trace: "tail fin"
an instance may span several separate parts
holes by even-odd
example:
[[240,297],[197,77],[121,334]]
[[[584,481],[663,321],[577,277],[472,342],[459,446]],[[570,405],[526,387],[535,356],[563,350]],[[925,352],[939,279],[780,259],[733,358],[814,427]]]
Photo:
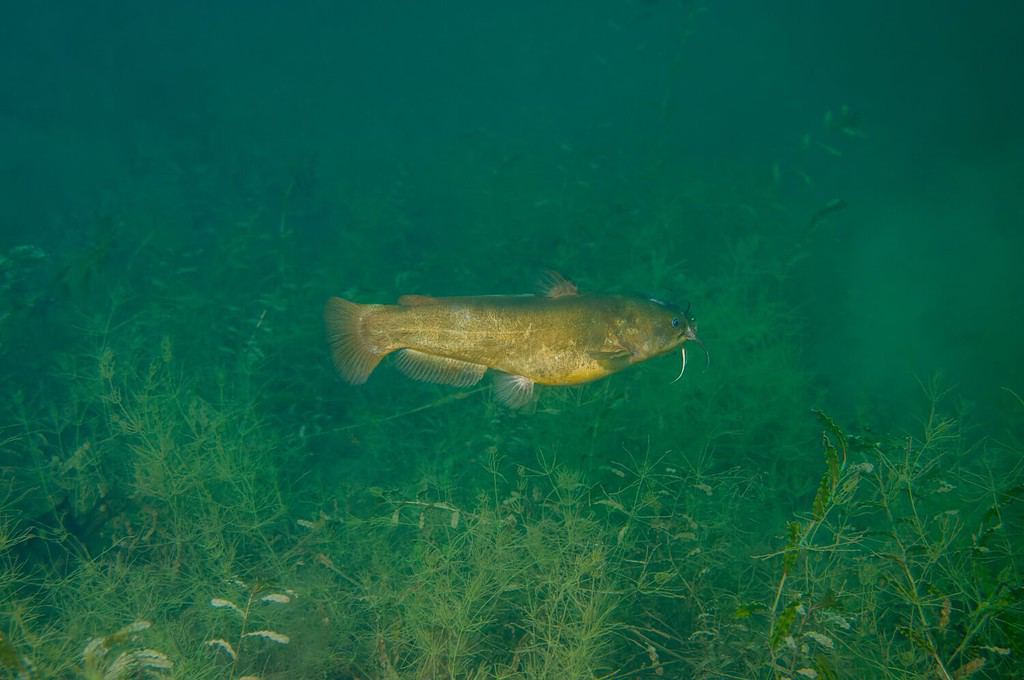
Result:
[[368,314],[382,305],[365,305],[353,303],[338,297],[332,297],[326,304],[324,314],[327,336],[335,366],[343,378],[351,384],[361,384],[365,382],[387,351],[381,352],[369,344],[364,322]]

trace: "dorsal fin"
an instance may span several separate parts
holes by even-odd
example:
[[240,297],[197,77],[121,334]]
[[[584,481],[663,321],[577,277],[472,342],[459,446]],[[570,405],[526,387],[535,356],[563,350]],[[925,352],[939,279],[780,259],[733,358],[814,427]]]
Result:
[[399,297],[398,304],[404,306],[418,306],[422,305],[435,304],[440,301],[436,298],[431,296],[411,294],[413,295],[403,295]]
[[541,280],[541,288],[544,295],[550,298],[557,298],[569,296],[574,296],[579,294],[577,286],[557,272],[551,270],[547,270]]

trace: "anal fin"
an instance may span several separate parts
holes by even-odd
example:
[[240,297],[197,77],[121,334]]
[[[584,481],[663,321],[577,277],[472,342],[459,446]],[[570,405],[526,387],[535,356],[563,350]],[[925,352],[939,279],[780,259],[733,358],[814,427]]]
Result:
[[435,355],[411,349],[403,349],[398,354],[396,366],[409,377],[420,381],[431,382],[463,387],[476,384],[483,376],[487,369],[487,366]]

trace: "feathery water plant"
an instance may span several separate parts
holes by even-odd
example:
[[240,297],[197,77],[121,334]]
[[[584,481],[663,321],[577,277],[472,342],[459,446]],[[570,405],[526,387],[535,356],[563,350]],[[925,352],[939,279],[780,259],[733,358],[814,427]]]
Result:
[[[130,647],[136,643],[139,633],[151,627],[151,622],[144,620],[138,620],[122,628],[113,634],[92,638],[82,652],[83,666],[83,676],[85,680],[131,680],[156,679],[164,677],[173,669],[173,663],[163,652],[150,648]],[[113,653],[120,651],[115,657]]]
[[[970,470],[971,457],[983,451],[964,450],[957,420],[940,416],[933,402],[921,437],[880,444],[845,434],[831,419],[821,414],[826,468],[809,514],[789,523],[785,548],[766,557],[780,560],[780,571],[767,617],[765,666],[769,677],[841,677],[839,667],[851,663],[873,677],[890,678],[932,674],[946,680],[969,677],[986,668],[1007,669],[1014,664],[1010,642],[1024,612],[1020,547],[1001,537],[1008,527],[997,519],[1020,499],[1020,466],[1010,469],[1001,484],[991,483],[986,492],[991,504],[972,508],[948,501],[953,476],[978,479]],[[867,459],[844,463],[848,452]]]
[[229,664],[227,676],[228,680],[259,680],[260,676],[253,673],[244,673],[243,669],[251,669],[258,666],[259,653],[252,651],[260,643],[275,645],[287,645],[291,642],[290,636],[270,627],[273,616],[270,610],[275,607],[289,605],[295,596],[293,591],[279,591],[259,586],[249,586],[235,578],[233,584],[245,594],[244,604],[240,605],[225,597],[213,597],[210,601],[211,607],[228,613],[234,624],[227,629],[236,628],[236,633],[206,640],[206,644],[227,657]]

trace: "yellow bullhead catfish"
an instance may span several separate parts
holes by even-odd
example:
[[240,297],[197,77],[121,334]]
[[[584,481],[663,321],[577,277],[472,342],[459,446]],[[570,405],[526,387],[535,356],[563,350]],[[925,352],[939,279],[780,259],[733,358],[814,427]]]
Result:
[[580,294],[572,283],[552,273],[543,294],[455,297],[401,296],[397,305],[357,304],[334,296],[325,307],[325,322],[333,360],[341,376],[351,384],[363,384],[384,356],[398,351],[397,367],[413,379],[465,387],[477,383],[489,368],[498,372],[495,392],[499,399],[515,408],[531,401],[535,385],[575,385],[603,378],[625,368],[680,347],[685,370],[685,342],[697,339],[695,320],[685,311],[669,303],[637,296]]

